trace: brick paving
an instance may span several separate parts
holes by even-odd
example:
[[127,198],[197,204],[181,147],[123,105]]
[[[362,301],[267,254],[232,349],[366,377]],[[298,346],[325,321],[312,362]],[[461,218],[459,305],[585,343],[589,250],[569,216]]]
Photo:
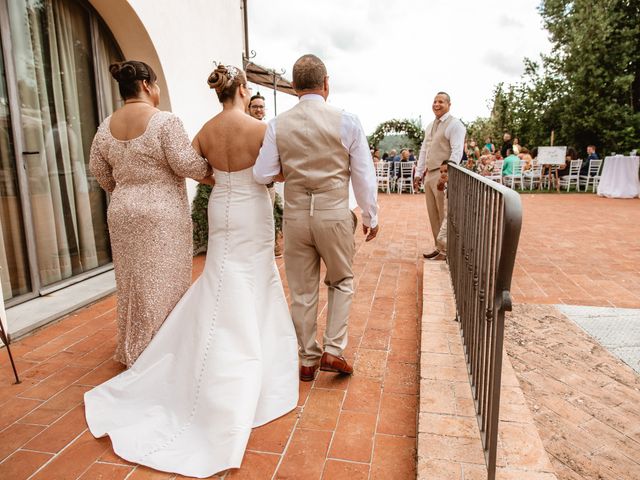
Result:
[[613,356],[579,327],[560,313],[555,307],[544,305],[517,305],[506,321],[505,346],[543,442],[559,480],[631,480],[640,478],[640,376],[629,367]]
[[[638,354],[633,337],[639,317],[629,318],[640,306],[640,200],[620,200],[599,198],[593,195],[562,194],[558,195],[523,195],[524,221],[513,284],[515,305],[513,313],[506,318],[505,346],[545,448],[559,480],[630,480],[640,477],[640,376],[610,353],[618,354],[632,365]],[[595,339],[559,311],[560,309],[581,324]],[[620,348],[635,349],[621,354]],[[557,308],[545,304],[560,304]]]
[[527,194],[521,196],[523,207],[523,226],[512,286],[514,303],[547,304],[559,304],[629,308],[640,308],[640,199],[625,200],[602,198],[589,194]]
[[[355,362],[355,376],[342,380],[323,372],[313,384],[302,384],[298,410],[253,432],[242,469],[225,473],[226,478],[393,479],[416,478],[416,414],[418,403],[418,342],[422,265],[419,254],[431,245],[423,196],[380,194],[382,230],[377,241],[363,245],[360,234],[355,264],[356,288],[347,357]],[[160,479],[181,478],[129,464],[114,456],[108,439],[95,440],[87,430],[83,415],[82,394],[122,370],[111,358],[115,344],[115,297],[109,297],[15,343],[13,348],[24,383],[13,386],[4,351],[0,357],[0,478],[21,479]],[[524,226],[514,280],[515,303],[558,303],[626,307],[640,307],[640,208],[640,201],[601,199],[591,195],[523,195]],[[326,293],[322,293],[321,308],[326,305]],[[196,259],[196,274],[203,260]]]
[[[422,260],[418,258],[428,223],[416,223],[415,211],[424,207],[423,197],[381,196],[381,231],[376,241],[365,244],[359,230],[355,263],[356,289],[350,323],[350,342],[345,356],[354,362],[355,376],[345,379],[322,371],[314,383],[301,383],[299,406],[294,412],[254,431],[251,435],[242,467],[213,478],[290,479],[415,479],[419,300],[421,296]],[[82,399],[83,393],[121,371],[121,367],[111,359],[115,344],[115,296],[111,296],[11,345],[24,383],[13,386],[4,351],[0,354],[0,478],[50,480],[63,479],[168,479],[184,477],[154,471],[122,461],[113,453],[109,439],[94,439],[87,430]],[[321,290],[319,319],[322,326],[326,318],[326,291]],[[194,266],[194,277],[202,270],[204,258],[198,257]],[[283,265],[279,259],[280,270],[284,278]]]

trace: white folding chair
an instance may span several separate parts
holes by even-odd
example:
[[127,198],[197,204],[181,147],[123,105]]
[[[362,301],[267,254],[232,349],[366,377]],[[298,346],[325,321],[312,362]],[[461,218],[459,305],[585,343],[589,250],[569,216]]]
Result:
[[494,163],[493,168],[490,175],[487,176],[487,178],[501,184],[503,183],[502,170],[503,165],[504,161],[502,160],[496,160]]
[[522,161],[518,160],[513,163],[513,168],[512,173],[507,175],[503,175],[503,183],[507,186],[514,190],[518,182],[522,188]]
[[585,187],[584,191],[587,192],[591,183],[592,187],[592,191],[595,192],[600,177],[599,175],[600,169],[604,160],[598,159],[590,159],[589,164],[587,175],[579,175],[579,183],[578,190],[581,186]]
[[414,162],[408,161],[404,162],[399,162],[399,176],[397,180],[396,187],[398,193],[402,193],[403,189],[407,188],[410,193],[414,193],[413,181],[414,169]]
[[533,162],[531,168],[531,169],[522,173],[522,185],[523,189],[526,188],[527,182],[529,186],[529,190],[533,190],[534,186],[540,184],[542,175],[542,165],[540,165],[536,162]]
[[576,160],[571,160],[569,167],[569,173],[559,179],[559,184],[561,188],[566,186],[567,192],[570,190],[572,184],[574,184],[577,190],[579,190],[579,174],[582,162],[582,160],[578,159]]
[[389,195],[391,190],[390,173],[390,167],[392,164],[392,162],[387,162],[383,161],[376,164],[376,169],[377,185],[379,190],[386,191]]

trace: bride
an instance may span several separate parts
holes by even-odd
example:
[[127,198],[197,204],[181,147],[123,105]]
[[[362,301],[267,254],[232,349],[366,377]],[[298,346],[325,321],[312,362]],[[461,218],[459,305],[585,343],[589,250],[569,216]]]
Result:
[[194,140],[194,145],[214,168],[215,182],[208,208],[209,229],[208,252],[203,273],[178,303],[155,337],[131,368],[85,394],[86,420],[95,437],[109,436],[116,454],[125,459],[160,470],[203,478],[229,468],[240,467],[251,429],[276,419],[295,408],[298,398],[298,368],[297,341],[273,255],[274,229],[271,203],[267,189],[253,180],[252,170],[264,136],[265,124],[244,113],[250,97],[244,73],[235,67],[219,65],[207,80],[223,105],[223,111],[205,124]]

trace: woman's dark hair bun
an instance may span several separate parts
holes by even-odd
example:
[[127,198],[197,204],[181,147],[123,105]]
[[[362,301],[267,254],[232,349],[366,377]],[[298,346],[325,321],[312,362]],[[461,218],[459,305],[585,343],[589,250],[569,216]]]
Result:
[[125,82],[135,80],[137,76],[136,68],[132,65],[128,63],[124,63],[121,67],[119,72],[120,80]]
[[113,78],[117,81],[119,80],[120,64],[118,63],[114,63],[109,66],[109,71]]
[[115,63],[110,65],[109,70],[112,76],[116,81],[121,82],[130,82],[134,80],[138,80],[138,73],[135,66],[128,62],[123,62],[121,63]]
[[120,93],[124,100],[137,96],[141,88],[141,83],[145,80],[150,84],[156,83],[157,77],[152,68],[144,62],[133,60],[129,60],[121,62],[115,63],[109,66],[109,71],[114,79],[118,82]]

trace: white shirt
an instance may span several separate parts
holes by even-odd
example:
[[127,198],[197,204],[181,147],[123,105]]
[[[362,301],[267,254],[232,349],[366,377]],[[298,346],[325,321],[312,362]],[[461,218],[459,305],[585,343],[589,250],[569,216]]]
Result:
[[[362,211],[362,220],[365,226],[373,228],[378,225],[377,184],[375,170],[371,158],[370,150],[361,123],[356,115],[342,111],[341,132],[341,143],[349,153],[350,161],[351,180],[357,203]],[[267,184],[273,181],[273,177],[280,173],[281,169],[280,158],[276,141],[276,128],[277,116],[269,121],[261,149],[253,170],[254,179],[260,184]],[[300,101],[325,101],[322,96],[315,94],[308,94],[300,97]]]
[[[452,121],[448,124],[444,133],[445,138],[449,141],[451,148],[451,154],[449,161],[459,164],[462,158],[466,129],[459,119],[452,117]],[[416,169],[415,178],[422,178],[426,168],[426,163],[428,152],[427,140],[433,125],[433,121],[425,128],[425,138],[422,144]],[[440,121],[445,121],[450,117],[450,113],[448,112],[440,117]]]

